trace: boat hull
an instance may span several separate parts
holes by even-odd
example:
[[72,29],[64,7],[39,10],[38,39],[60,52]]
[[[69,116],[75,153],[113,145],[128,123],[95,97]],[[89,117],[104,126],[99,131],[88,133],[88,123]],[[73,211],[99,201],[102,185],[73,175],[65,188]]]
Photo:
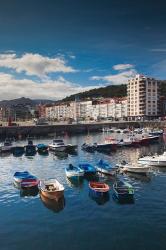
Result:
[[41,194],[45,197],[52,200],[57,200],[64,196],[64,190],[60,191],[48,192],[41,190],[40,189]]
[[55,147],[54,145],[49,145],[49,148],[51,151],[64,152],[66,151],[66,146]]

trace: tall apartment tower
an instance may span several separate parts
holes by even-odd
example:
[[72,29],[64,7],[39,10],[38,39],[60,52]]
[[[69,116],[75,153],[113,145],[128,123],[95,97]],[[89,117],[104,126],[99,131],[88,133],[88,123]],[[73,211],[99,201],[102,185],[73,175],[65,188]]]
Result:
[[136,75],[136,76],[128,81],[127,89],[128,109],[128,116],[133,117],[147,117],[151,118],[155,117],[159,115],[159,81],[153,78],[142,76],[144,75]]

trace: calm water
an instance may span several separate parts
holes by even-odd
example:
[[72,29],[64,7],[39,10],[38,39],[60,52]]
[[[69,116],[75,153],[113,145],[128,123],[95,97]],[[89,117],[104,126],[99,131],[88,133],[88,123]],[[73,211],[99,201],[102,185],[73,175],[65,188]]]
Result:
[[[0,180],[0,250],[37,250],[50,250],[54,249],[63,250],[69,249],[74,250],[104,250],[108,249],[119,250],[137,250],[144,249],[157,250],[166,249],[166,172],[162,169],[155,169],[152,177],[127,176],[121,177],[130,181],[135,188],[135,203],[122,205],[115,202],[112,198],[112,189],[110,192],[110,199],[103,204],[99,204],[94,200],[89,197],[88,184],[86,180],[79,186],[74,186],[66,180],[64,169],[70,163],[75,164],[80,161],[95,163],[101,158],[110,162],[119,162],[126,159],[130,162],[136,162],[139,156],[151,152],[163,152],[163,144],[146,147],[131,149],[120,149],[110,155],[106,155],[98,153],[93,154],[82,152],[79,147],[79,152],[77,156],[69,156],[65,158],[51,154],[48,156],[41,156],[37,155],[30,158],[24,156],[19,158],[8,156],[0,158],[0,167],[1,171]],[[55,204],[43,203],[39,195],[33,196],[25,196],[17,189],[12,184],[14,171],[27,170],[41,179],[47,177],[56,177],[65,187],[65,200],[59,204]],[[65,139],[66,141],[80,145],[84,142],[85,136],[78,136]],[[92,140],[99,141],[103,138],[103,134],[92,135]],[[113,180],[105,179],[112,186]],[[42,140],[42,141],[49,144],[50,140]],[[36,143],[42,142],[38,140],[33,142]]]

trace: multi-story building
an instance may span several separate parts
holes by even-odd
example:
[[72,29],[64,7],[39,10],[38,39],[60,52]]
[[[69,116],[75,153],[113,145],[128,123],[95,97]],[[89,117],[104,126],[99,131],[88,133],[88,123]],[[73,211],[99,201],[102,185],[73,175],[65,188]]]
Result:
[[136,76],[128,81],[127,90],[128,111],[128,116],[133,117],[133,119],[138,118],[149,117],[150,119],[158,116],[159,114],[159,81],[153,78],[142,76],[144,75],[136,75]]

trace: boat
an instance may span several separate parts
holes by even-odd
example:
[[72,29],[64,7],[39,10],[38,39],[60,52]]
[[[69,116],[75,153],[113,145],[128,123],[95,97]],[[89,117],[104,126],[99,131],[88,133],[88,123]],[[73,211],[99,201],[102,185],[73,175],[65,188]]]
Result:
[[84,174],[87,175],[95,175],[96,174],[96,170],[91,164],[87,163],[80,163],[79,166],[80,169],[84,170]]
[[115,151],[117,147],[117,141],[112,138],[105,138],[105,139],[103,143],[95,143],[93,144],[96,150],[97,151],[102,152],[106,152]]
[[94,153],[96,149],[96,147],[92,144],[84,143],[81,147],[81,149],[90,153]]
[[12,148],[12,150],[13,156],[18,157],[22,156],[23,155],[25,151],[24,146],[16,146]]
[[45,207],[51,210],[56,213],[57,213],[64,209],[65,205],[65,200],[64,196],[63,196],[57,200],[53,199],[50,199],[45,196],[41,194],[40,195],[41,200]]
[[105,163],[102,159],[96,164],[95,168],[96,167],[97,172],[99,172],[103,174],[108,175],[115,176],[117,171],[117,167],[114,167],[109,164],[106,162]]
[[104,194],[109,192],[110,188],[108,184],[101,182],[96,182],[93,181],[89,182],[89,191],[95,195],[96,196],[103,196]]
[[149,131],[149,135],[155,136],[159,136],[163,135],[163,130],[162,129],[160,130],[153,130]]
[[125,173],[129,172],[131,173],[142,174],[146,175],[146,174],[150,173],[151,167],[147,165],[144,166],[140,165],[137,166],[128,164],[129,163],[124,163],[126,164],[122,163],[124,164],[119,165],[119,172],[121,173]]
[[66,145],[65,145],[63,140],[61,139],[54,139],[52,143],[50,144],[49,145],[49,149],[53,151],[63,152],[66,151]]
[[50,199],[57,200],[63,196],[64,194],[64,186],[57,181],[56,179],[49,179],[45,180],[40,180],[39,183],[39,189],[42,195]]
[[71,165],[73,164],[68,164],[70,165],[66,168],[65,169],[66,176],[69,178],[78,178],[78,179],[83,177],[84,175],[84,170],[78,167]]
[[12,152],[13,146],[12,142],[10,141],[12,140],[6,139],[3,145],[1,145],[0,149],[0,153]]
[[123,146],[128,147],[132,146],[132,141],[128,138],[123,138],[125,139],[121,139],[118,143],[117,146],[122,147]]
[[34,156],[36,153],[36,147],[37,146],[33,145],[33,141],[30,139],[28,139],[28,144],[24,147],[25,149],[25,155],[28,156]]
[[165,152],[161,155],[151,156],[147,156],[139,159],[138,162],[138,163],[142,164],[146,164],[151,166],[162,167],[166,167],[166,152]]
[[34,181],[32,180],[37,180],[37,177],[33,175],[32,175],[27,171],[18,171],[16,172],[15,172],[14,176],[13,176],[15,184],[17,184],[21,185],[21,182],[24,180],[29,180]]
[[39,144],[35,147],[37,147],[38,154],[43,155],[48,155],[48,146],[44,144]]
[[36,178],[32,179],[31,178],[29,179],[30,178],[27,178],[23,179],[20,183],[20,185],[22,189],[32,188],[33,187],[38,186],[39,180],[37,178],[35,179]]
[[133,201],[134,197],[134,189],[132,185],[127,182],[123,181],[119,180],[121,181],[117,181],[113,184],[114,198],[115,198],[120,202]]

